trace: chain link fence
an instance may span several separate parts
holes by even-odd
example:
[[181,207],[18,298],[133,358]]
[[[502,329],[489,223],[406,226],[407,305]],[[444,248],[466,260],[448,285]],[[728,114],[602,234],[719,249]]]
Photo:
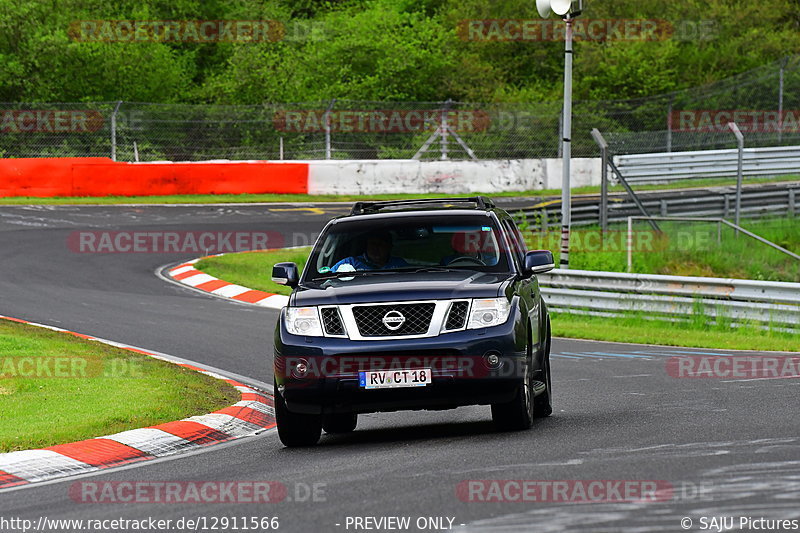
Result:
[[[0,103],[0,157],[110,157],[122,161],[179,161],[263,159],[506,159],[560,157],[561,102],[502,104],[454,102],[377,102],[337,100],[311,102],[232,106],[119,102],[55,103]],[[747,147],[800,144],[800,56],[785,59],[706,86],[648,98],[608,101],[576,101],[573,107],[573,157],[596,157],[600,151],[590,136],[591,128],[598,128],[608,140],[610,154],[646,153],[736,147],[735,137],[726,130],[727,121],[736,121],[747,135]]]

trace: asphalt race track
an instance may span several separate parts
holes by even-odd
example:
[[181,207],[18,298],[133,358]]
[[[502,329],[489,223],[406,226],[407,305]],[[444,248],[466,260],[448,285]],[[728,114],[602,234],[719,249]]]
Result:
[[[739,517],[779,519],[800,519],[800,380],[676,379],[666,373],[667,358],[690,353],[723,354],[727,352],[554,339],[552,365],[555,413],[525,433],[497,433],[492,428],[488,406],[440,412],[408,412],[361,416],[358,429],[352,436],[324,436],[317,448],[283,449],[274,431],[184,456],[96,473],[80,481],[280,481],[288,487],[288,500],[271,504],[195,504],[77,503],[67,493],[75,478],[0,493],[0,517],[111,519],[226,517],[280,517],[280,531],[354,531],[353,517],[411,517],[412,526],[419,517],[450,517],[455,529],[470,531],[682,531],[681,518],[692,518],[691,531],[701,531],[701,517]],[[67,246],[69,235],[77,231],[115,230],[132,231],[279,231],[288,245],[305,243],[291,234],[312,235],[339,209],[286,206],[232,206],[0,207],[0,314],[57,326],[170,354],[271,383],[271,338],[278,312],[223,300],[166,282],[155,275],[157,268],[201,255],[196,253],[76,253]],[[660,502],[498,502],[462,501],[456,491],[459,483],[469,480],[658,480],[673,488]],[[308,496],[306,488],[317,486],[316,498]]]

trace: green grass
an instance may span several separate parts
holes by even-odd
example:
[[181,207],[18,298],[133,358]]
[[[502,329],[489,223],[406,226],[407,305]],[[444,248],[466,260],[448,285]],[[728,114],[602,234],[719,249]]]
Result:
[[551,318],[552,332],[554,336],[605,341],[705,348],[763,351],[786,351],[795,352],[800,350],[800,334],[784,332],[776,330],[764,330],[752,324],[734,328],[726,321],[721,321],[718,325],[710,324],[703,324],[696,320],[691,322],[675,323],[662,320],[648,320],[635,316],[619,316],[611,318],[562,313],[552,313]]
[[[145,196],[73,197],[42,198],[38,197],[0,197],[0,205],[107,205],[133,203],[140,204],[165,204],[186,203],[191,204],[224,203],[337,202],[352,202],[366,200],[383,200],[424,198],[439,198],[457,196],[467,196],[484,195],[492,197],[537,197],[560,196],[562,190],[551,189],[547,190],[515,191],[496,193],[472,193],[461,195],[441,193],[386,194],[364,195],[339,195],[277,194],[244,194],[198,195]],[[665,190],[683,188],[734,185],[737,181],[732,178],[689,180],[666,184],[637,186],[635,190]],[[796,175],[776,178],[747,178],[745,183],[768,183],[798,180]],[[599,186],[572,188],[572,194],[597,194],[601,191]],[[622,186],[612,186],[608,188],[612,192],[625,192]]]
[[[737,238],[733,229],[722,226],[721,243],[717,242],[717,224],[681,222],[659,222],[664,235],[655,234],[644,221],[634,226],[638,243],[634,245],[633,272],[688,276],[724,277],[743,279],[800,282],[800,261],[742,234]],[[606,236],[605,244],[600,245],[600,233],[598,227],[574,228],[571,241],[570,268],[584,270],[627,271],[627,227],[617,225]],[[800,255],[800,220],[789,218],[768,218],[756,220],[743,219],[742,227]],[[530,249],[551,249],[558,264],[560,229],[554,228],[545,234],[530,229],[525,232]]]
[[[153,425],[211,412],[233,404],[239,399],[239,393],[226,382],[151,357],[66,334],[0,319],[0,448],[0,452],[46,447]],[[50,373],[59,373],[54,358],[67,365],[59,377],[45,377],[46,368],[30,366],[22,361],[30,360],[33,364],[47,362]]]

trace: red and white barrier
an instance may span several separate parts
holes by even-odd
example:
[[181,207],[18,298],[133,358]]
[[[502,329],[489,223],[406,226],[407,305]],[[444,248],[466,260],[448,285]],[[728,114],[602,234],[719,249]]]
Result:
[[[107,158],[31,158],[27,159],[0,159],[0,197],[141,196],[208,194],[247,194],[290,193],[328,194],[445,193],[449,194],[490,193],[561,188],[561,159],[480,160],[474,161],[361,160],[156,162],[139,163],[115,162]],[[572,186],[600,185],[600,158],[575,158],[572,163]]]

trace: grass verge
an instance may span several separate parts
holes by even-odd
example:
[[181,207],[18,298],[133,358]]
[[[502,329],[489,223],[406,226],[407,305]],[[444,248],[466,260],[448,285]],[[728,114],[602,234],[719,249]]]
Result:
[[[468,196],[483,195],[493,197],[538,197],[561,196],[561,189],[480,193],[472,193],[461,195],[449,193],[381,194],[367,195],[340,195],[278,194],[240,194],[145,196],[71,197],[44,198],[38,197],[0,197],[0,205],[89,205],[138,204],[171,204],[184,203],[188,204],[229,203],[332,202],[351,202],[367,200],[385,200],[423,198],[439,198],[457,196]],[[672,183],[636,186],[636,191],[657,190],[666,190],[682,188],[736,185],[735,178],[706,179],[688,180]],[[747,178],[747,184],[796,181],[799,176],[786,176],[775,178]],[[600,186],[572,188],[572,194],[600,194]],[[609,187],[609,192],[625,192],[624,187],[618,185]]]
[[780,351],[797,352],[800,346],[800,334],[796,334],[774,330],[765,330],[753,325],[745,325],[738,327],[732,327],[728,324],[706,325],[695,322],[678,323],[661,320],[649,320],[636,316],[600,317],[562,313],[552,313],[551,320],[553,336],[614,342],[638,343],[671,346],[758,351]]
[[[797,351],[800,344],[800,335],[773,330],[764,330],[756,326],[731,327],[729,322],[721,322],[717,325],[706,324],[703,317],[694,317],[693,322],[679,323],[662,320],[647,320],[634,315],[609,318],[553,312],[552,321],[553,334],[557,336],[607,341],[723,349],[791,351]],[[195,267],[216,277],[251,288],[287,295],[291,292],[289,288],[270,282],[271,266],[276,262],[293,261],[303,270],[310,248],[301,249],[240,253],[208,258],[197,263]]]
[[0,319],[0,452],[46,447],[153,425],[211,412],[233,404],[241,397],[234,388],[225,382],[176,365],[140,354],[66,334]]

